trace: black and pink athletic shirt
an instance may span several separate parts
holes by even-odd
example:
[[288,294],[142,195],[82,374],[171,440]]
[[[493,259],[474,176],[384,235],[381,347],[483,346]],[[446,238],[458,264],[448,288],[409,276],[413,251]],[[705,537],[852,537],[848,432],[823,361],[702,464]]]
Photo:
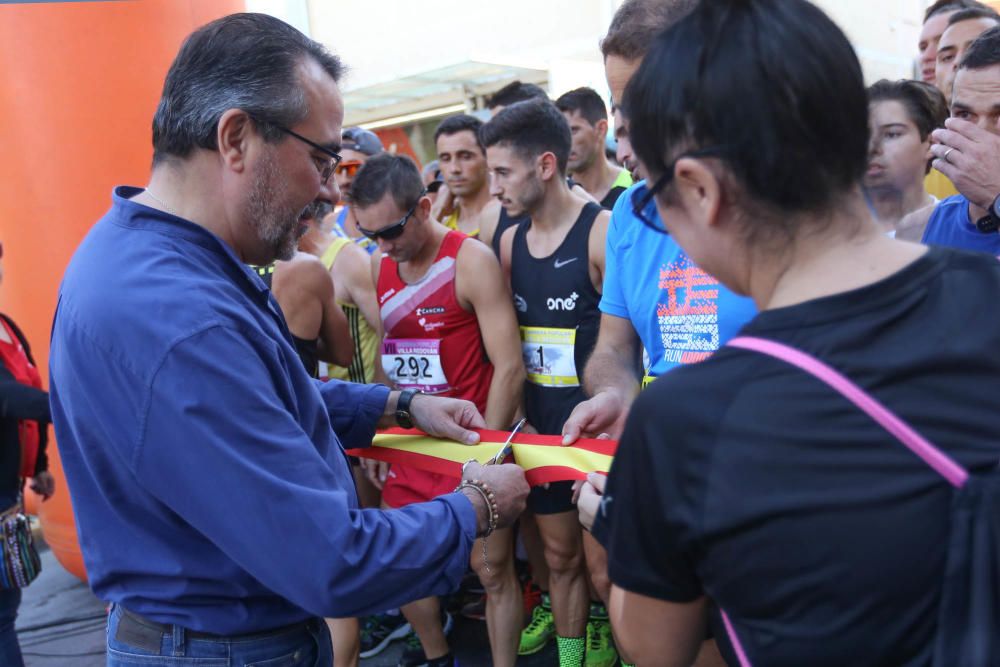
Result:
[[[787,363],[746,350],[724,348],[706,361],[671,371],[642,392],[633,407],[613,465],[593,533],[608,548],[610,577],[617,587],[680,604],[706,595],[726,611],[752,664],[830,666],[929,665],[945,563],[951,488],[939,475],[852,404],[822,382]],[[775,340],[813,355],[846,375],[972,473],[990,471],[1000,459],[1000,318],[995,307],[1000,297],[1000,262],[989,256],[933,247],[920,259],[886,279],[860,289],[758,314],[740,334]],[[717,614],[712,629],[730,664],[736,664]]]

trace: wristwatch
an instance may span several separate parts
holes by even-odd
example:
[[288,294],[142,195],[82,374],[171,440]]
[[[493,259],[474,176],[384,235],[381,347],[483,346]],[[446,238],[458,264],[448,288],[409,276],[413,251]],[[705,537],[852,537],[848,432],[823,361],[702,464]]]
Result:
[[997,207],[1000,202],[1000,195],[991,202],[987,215],[976,221],[976,228],[982,233],[994,233],[1000,230],[1000,208]]
[[395,416],[397,424],[403,428],[410,429],[414,427],[414,423],[410,411],[410,405],[414,396],[421,393],[418,389],[406,389],[401,391],[396,405]]

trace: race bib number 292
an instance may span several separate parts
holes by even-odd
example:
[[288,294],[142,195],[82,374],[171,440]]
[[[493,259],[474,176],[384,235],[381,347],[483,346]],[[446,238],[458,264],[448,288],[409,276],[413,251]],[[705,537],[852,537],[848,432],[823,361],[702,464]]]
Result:
[[450,386],[443,369],[440,354],[440,339],[386,339],[382,345],[382,366],[388,378],[400,389],[417,389],[424,393],[441,393],[449,390]]

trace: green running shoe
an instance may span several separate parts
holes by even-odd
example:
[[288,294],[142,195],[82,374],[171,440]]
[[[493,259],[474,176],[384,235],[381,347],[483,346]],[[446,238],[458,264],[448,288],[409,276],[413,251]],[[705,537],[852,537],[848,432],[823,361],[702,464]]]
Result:
[[612,667],[618,663],[618,655],[613,642],[611,627],[608,621],[591,619],[587,625],[587,645],[585,661],[585,667]]
[[554,618],[550,608],[543,604],[538,606],[533,610],[531,621],[521,634],[518,655],[529,655],[534,654],[544,649],[548,642],[555,634]]

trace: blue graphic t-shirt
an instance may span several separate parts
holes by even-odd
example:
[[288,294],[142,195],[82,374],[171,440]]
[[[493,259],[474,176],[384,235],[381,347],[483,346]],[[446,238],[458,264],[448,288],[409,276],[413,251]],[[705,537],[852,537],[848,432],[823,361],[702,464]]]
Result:
[[955,195],[942,201],[934,208],[921,241],[929,245],[936,245],[1000,255],[1000,233],[995,232],[987,233],[980,232],[970,218],[969,211],[969,200],[961,195]]
[[[630,320],[639,336],[648,356],[647,373],[656,377],[679,365],[694,363],[705,359],[736,334],[757,312],[751,299],[738,296],[695,265],[670,235],[650,229],[635,216],[632,205],[633,193],[647,189],[643,181],[626,190],[619,198],[613,209],[607,236],[605,277],[600,307],[602,312]],[[645,213],[651,220],[660,221],[655,206],[651,201]]]

